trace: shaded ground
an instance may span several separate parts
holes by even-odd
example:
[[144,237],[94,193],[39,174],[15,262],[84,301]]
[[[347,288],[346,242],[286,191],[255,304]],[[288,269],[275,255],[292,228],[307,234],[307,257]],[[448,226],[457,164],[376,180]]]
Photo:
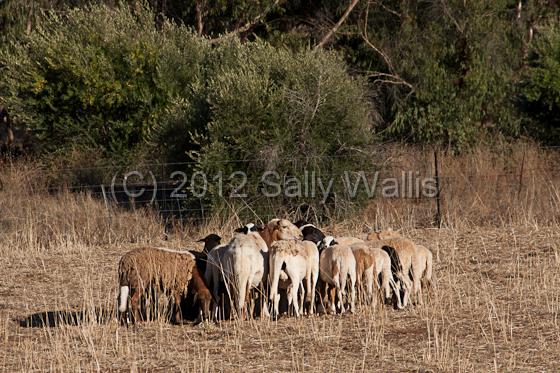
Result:
[[432,249],[435,258],[436,296],[429,304],[398,311],[388,308],[362,309],[355,315],[283,318],[276,322],[266,320],[178,326],[163,322],[151,322],[128,328],[119,326],[110,315],[116,303],[116,269],[119,257],[133,246],[103,247],[71,246],[56,251],[16,252],[4,250],[0,262],[0,371],[74,371],[78,370],[123,371],[274,371],[397,371],[402,372],[431,371],[559,371],[560,331],[560,246],[560,230],[554,229],[511,228],[468,231],[435,230],[431,229],[409,232],[410,237]]

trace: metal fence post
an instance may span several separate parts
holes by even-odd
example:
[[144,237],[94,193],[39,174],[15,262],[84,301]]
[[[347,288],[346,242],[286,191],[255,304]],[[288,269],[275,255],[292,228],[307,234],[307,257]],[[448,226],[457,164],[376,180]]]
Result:
[[439,174],[439,166],[438,161],[437,150],[434,150],[434,158],[435,176],[436,188],[437,192],[436,197],[436,201],[437,211],[436,220],[438,228],[441,228],[441,206],[440,195]]

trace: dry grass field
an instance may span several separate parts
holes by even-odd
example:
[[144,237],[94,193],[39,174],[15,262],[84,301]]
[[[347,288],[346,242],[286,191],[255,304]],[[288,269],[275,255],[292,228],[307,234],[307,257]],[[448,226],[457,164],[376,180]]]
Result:
[[[531,150],[525,153],[529,171],[522,175],[523,186],[503,180],[482,181],[465,177],[470,172],[495,172],[502,164],[494,160],[482,161],[487,156],[445,161],[442,174],[454,177],[446,194],[444,228],[417,228],[426,217],[403,202],[382,201],[357,218],[324,228],[336,234],[362,236],[365,226],[390,225],[402,229],[406,236],[429,247],[434,253],[435,295],[427,304],[398,311],[388,307],[361,307],[355,315],[318,316],[272,320],[233,321],[176,326],[163,321],[148,322],[129,327],[119,326],[114,317],[117,292],[116,268],[120,255],[141,244],[162,245],[176,248],[199,247],[194,241],[210,231],[227,238],[238,221],[210,222],[206,226],[177,231],[165,241],[163,226],[154,215],[144,212],[115,211],[109,216],[103,203],[81,194],[47,195],[39,184],[40,172],[32,167],[4,164],[0,176],[0,372],[62,371],[105,371],[266,372],[286,371],[478,372],[485,371],[556,372],[560,370],[560,174],[552,174],[549,165],[556,165],[559,157]],[[40,320],[58,321],[45,327]],[[498,183],[503,183],[503,189],[497,194]]]

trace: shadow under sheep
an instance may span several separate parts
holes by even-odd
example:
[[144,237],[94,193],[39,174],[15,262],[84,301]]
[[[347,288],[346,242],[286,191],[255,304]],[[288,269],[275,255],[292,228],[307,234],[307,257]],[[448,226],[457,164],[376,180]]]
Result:
[[99,308],[92,310],[85,310],[75,311],[61,310],[40,312],[29,315],[22,319],[17,320],[17,321],[21,327],[30,328],[56,327],[65,325],[72,326],[76,326],[89,323],[107,324],[110,320],[115,318],[115,314],[114,310],[110,310]]

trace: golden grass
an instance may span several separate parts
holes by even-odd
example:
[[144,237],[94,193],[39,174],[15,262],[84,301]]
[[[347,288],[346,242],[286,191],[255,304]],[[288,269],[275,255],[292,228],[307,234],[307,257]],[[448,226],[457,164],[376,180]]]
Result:
[[[447,194],[446,219],[444,229],[424,228],[426,216],[403,201],[381,201],[358,219],[333,224],[328,229],[336,234],[362,235],[364,226],[380,224],[403,228],[406,235],[430,248],[434,252],[435,296],[426,304],[401,311],[380,307],[374,310],[363,306],[355,315],[323,316],[210,324],[176,326],[162,321],[148,322],[127,328],[119,326],[114,319],[117,291],[116,267],[121,254],[140,244],[164,245],[177,248],[200,247],[194,241],[210,231],[228,238],[235,223],[212,222],[202,227],[187,227],[166,237],[159,217],[149,212],[108,211],[103,202],[87,196],[65,193],[47,195],[36,182],[38,170],[7,167],[0,174],[0,371],[183,371],[187,372],[240,371],[407,371],[411,372],[428,371],[470,372],[479,371],[558,371],[560,344],[560,231],[557,188],[552,184],[536,193],[544,176],[526,177],[526,198],[495,201],[487,183],[474,184],[457,195]],[[458,175],[474,165],[472,161],[449,158],[448,163],[457,162],[446,174]],[[46,312],[59,321],[55,327],[36,326]],[[482,206],[494,206],[495,219]],[[543,166],[543,155],[532,162]]]

